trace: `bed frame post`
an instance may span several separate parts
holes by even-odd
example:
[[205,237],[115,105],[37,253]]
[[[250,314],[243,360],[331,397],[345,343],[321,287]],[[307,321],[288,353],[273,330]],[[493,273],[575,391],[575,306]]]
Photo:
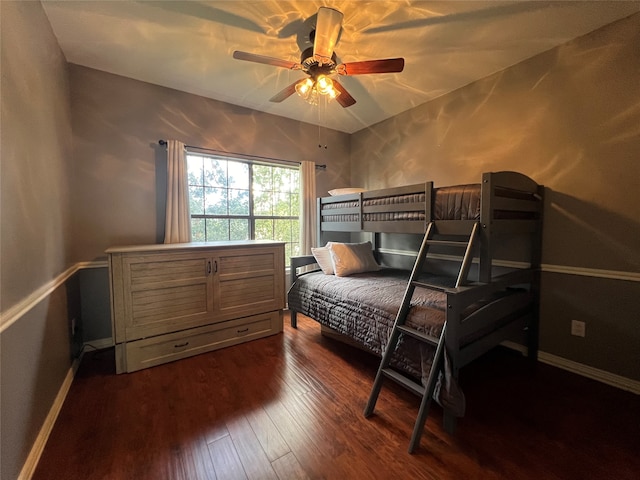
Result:
[[317,240],[316,245],[319,247],[323,245],[322,230],[322,218],[321,199],[322,198],[318,197],[316,203],[316,211],[317,209],[316,218],[316,234]]
[[492,265],[491,261],[493,250],[491,245],[492,227],[492,212],[491,207],[494,194],[491,173],[484,173],[482,177],[481,190],[481,204],[480,221],[481,225],[480,238],[479,276],[478,281],[484,283],[490,283],[492,276]]
[[544,207],[544,186],[538,185],[536,197],[537,196],[539,204],[538,219],[538,226],[531,236],[531,267],[533,270],[533,277],[531,287],[531,291],[534,298],[534,304],[531,321],[528,327],[527,346],[528,348],[527,355],[533,365],[537,364],[539,341],[540,299],[541,270],[542,250],[542,238]]
[[[292,287],[298,278],[298,268],[308,265],[312,265],[316,263],[316,261],[313,255],[303,255],[291,257],[290,272],[290,284]],[[297,312],[292,309],[290,305],[286,305],[289,309],[290,315],[290,320],[292,328],[297,328]]]

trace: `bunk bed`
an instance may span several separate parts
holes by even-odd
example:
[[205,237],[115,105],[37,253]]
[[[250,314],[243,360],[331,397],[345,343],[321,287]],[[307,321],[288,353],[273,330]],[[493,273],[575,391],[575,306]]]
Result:
[[[429,225],[433,225],[439,245],[421,273],[423,281],[432,287],[415,293],[406,324],[430,335],[438,336],[446,320],[445,344],[447,360],[446,385],[439,389],[439,400],[444,408],[446,429],[452,432],[455,418],[464,414],[464,398],[456,384],[459,369],[498,344],[526,332],[529,357],[537,356],[539,285],[543,188],[524,174],[503,171],[485,173],[478,184],[435,187],[432,182],[318,199],[318,235],[320,240],[334,232],[355,234],[362,240],[361,233],[370,234],[371,250],[381,266],[345,276],[327,274],[320,270],[309,270],[309,266],[319,262],[313,255],[292,258],[291,279],[288,301],[292,327],[296,326],[298,312],[318,321],[325,331],[344,336],[351,342],[380,356],[385,350],[410,274],[409,269],[393,268],[393,255],[380,248],[380,236],[388,234],[411,234],[421,239]],[[424,345],[407,336],[401,339],[390,365],[424,382],[431,368],[432,352],[426,351]],[[460,283],[460,269],[451,267],[460,256],[452,242],[468,237],[471,231],[477,236],[473,253],[474,262]],[[497,261],[496,252],[510,256],[509,262]]]

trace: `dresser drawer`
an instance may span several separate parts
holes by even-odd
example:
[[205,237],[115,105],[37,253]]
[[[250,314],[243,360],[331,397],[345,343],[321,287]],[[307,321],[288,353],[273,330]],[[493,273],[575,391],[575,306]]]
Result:
[[131,342],[117,346],[117,350],[118,370],[130,372],[172,361],[274,334],[282,331],[282,311],[275,311],[201,327]]

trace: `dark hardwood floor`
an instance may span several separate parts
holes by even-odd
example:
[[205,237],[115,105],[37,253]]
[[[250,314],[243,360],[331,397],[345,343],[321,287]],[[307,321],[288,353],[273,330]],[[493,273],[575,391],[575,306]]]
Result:
[[38,465],[33,479],[178,479],[380,479],[640,479],[640,397],[542,364],[532,367],[520,354],[503,348],[496,349],[461,371],[461,382],[467,398],[467,413],[452,437],[442,430],[441,408],[434,405],[418,452],[412,456],[406,452],[419,399],[387,381],[372,418],[366,420],[362,414],[378,363],[376,358],[320,335],[316,322],[301,316],[297,331],[286,326],[283,334],[130,374],[114,375],[113,349],[86,354]]

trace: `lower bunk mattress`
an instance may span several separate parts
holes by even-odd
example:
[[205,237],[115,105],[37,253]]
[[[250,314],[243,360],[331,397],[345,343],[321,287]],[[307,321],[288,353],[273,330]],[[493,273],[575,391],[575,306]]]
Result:
[[[407,286],[409,275],[407,271],[384,268],[382,270],[343,277],[316,272],[307,273],[300,276],[291,287],[288,294],[288,305],[290,310],[301,313],[338,332],[351,338],[368,350],[380,356],[385,352],[394,322]],[[440,291],[417,288],[413,296],[406,325],[435,337],[440,337],[446,318],[446,294]],[[402,335],[391,361],[391,366],[414,377],[425,386],[430,371],[434,352],[433,347],[419,342],[413,338]],[[449,362],[445,358],[445,370],[436,389],[436,400],[455,415],[462,416],[464,412],[464,397],[454,378],[447,369]],[[467,345],[505,323],[503,319],[459,339],[460,347]],[[495,298],[472,305],[463,314],[463,319]]]
[[[288,296],[289,309],[303,314],[336,331],[353,339],[367,349],[380,356],[384,353],[390,334],[408,282],[409,272],[395,269],[383,269],[379,271],[356,274],[346,277],[341,277],[315,272],[305,274],[299,277],[291,287]],[[446,295],[440,292],[417,288],[412,300],[412,307],[405,324],[436,337],[440,335],[445,319]],[[402,370],[418,379],[429,372],[433,354],[432,349],[409,337],[402,336],[392,360],[392,366]]]

